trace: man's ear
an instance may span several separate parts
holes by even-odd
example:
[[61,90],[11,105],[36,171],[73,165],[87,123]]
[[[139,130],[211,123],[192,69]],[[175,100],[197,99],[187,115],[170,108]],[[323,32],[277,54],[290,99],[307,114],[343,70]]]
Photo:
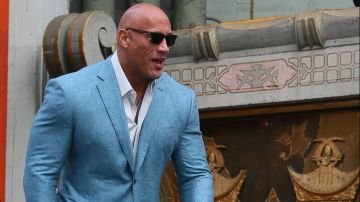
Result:
[[128,47],[128,43],[129,39],[127,33],[124,29],[119,29],[117,32],[117,45],[123,48],[127,48]]

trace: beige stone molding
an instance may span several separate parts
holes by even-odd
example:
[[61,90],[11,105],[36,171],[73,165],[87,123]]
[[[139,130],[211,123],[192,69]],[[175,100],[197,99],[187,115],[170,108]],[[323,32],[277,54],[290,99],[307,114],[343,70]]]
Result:
[[[175,57],[193,56],[195,61],[199,61],[199,50],[190,45],[197,40],[198,36],[193,34],[194,31],[201,30],[205,33],[210,30],[213,34],[212,36],[213,41],[208,39],[207,50],[211,50],[215,43],[211,43],[216,40],[218,45],[217,50],[219,54],[229,52],[238,51],[261,48],[294,45],[299,50],[328,47],[333,45],[325,43],[335,39],[357,37],[359,36],[359,8],[350,8],[346,9],[322,10],[305,12],[292,16],[281,16],[231,22],[226,22],[214,25],[203,26],[190,29],[177,30],[176,33],[180,42],[175,44],[170,52],[170,57]],[[207,60],[206,54],[201,59]]]

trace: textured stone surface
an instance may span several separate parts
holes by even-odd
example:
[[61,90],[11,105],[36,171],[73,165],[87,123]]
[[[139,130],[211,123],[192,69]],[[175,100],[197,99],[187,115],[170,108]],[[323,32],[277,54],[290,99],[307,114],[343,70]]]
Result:
[[[353,38],[354,45],[349,44],[344,46],[328,47],[324,49],[320,49],[271,54],[266,54],[251,56],[245,56],[230,58],[222,58],[217,61],[200,62],[175,63],[167,65],[168,72],[174,79],[187,86],[194,89],[197,94],[200,109],[247,106],[258,104],[265,105],[280,103],[321,99],[335,99],[343,97],[355,96],[359,96],[359,62],[358,57],[359,53],[358,38]],[[272,49],[276,51],[277,46]]]

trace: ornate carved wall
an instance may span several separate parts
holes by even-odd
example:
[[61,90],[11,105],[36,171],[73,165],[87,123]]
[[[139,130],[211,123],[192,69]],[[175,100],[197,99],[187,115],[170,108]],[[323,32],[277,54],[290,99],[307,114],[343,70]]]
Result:
[[[297,174],[308,174],[319,168],[318,164],[314,162],[312,157],[316,156],[323,147],[319,147],[321,142],[312,142],[315,140],[322,139],[329,139],[337,137],[343,140],[334,142],[341,157],[336,166],[342,177],[340,178],[344,183],[340,185],[329,181],[330,178],[326,171],[319,171],[318,174],[323,176],[317,183],[329,184],[325,186],[335,187],[334,189],[323,191],[322,195],[328,196],[328,198],[318,201],[329,201],[329,197],[335,195],[340,193],[350,185],[345,182],[354,182],[353,180],[359,177],[359,126],[360,114],[358,108],[348,108],[350,109],[321,111],[306,113],[296,113],[251,117],[244,117],[220,119],[212,119],[202,120],[201,127],[203,134],[214,138],[218,144],[224,145],[228,148],[222,151],[226,166],[231,176],[235,176],[239,170],[243,169],[247,170],[247,176],[240,195],[241,201],[297,201],[296,195],[301,194],[301,189],[293,187],[290,175],[286,169],[290,165]],[[353,186],[353,195],[357,194],[357,199],[348,199],[344,201],[359,201],[358,186]],[[310,201],[315,199],[307,196],[301,201]],[[306,181],[306,175],[298,177]],[[342,198],[338,196],[336,201],[341,201]]]
[[189,63],[171,64],[167,66],[169,74],[176,80],[194,89],[198,96],[199,105],[201,109],[228,107],[239,105],[272,104],[278,102],[286,102],[300,100],[310,100],[355,95],[359,93],[359,46],[357,44],[341,47],[331,47],[319,50],[311,50],[300,52],[296,51],[292,52],[270,54],[266,54],[258,56],[249,56],[221,59],[215,62]]
[[330,10],[302,13],[294,16],[269,18],[218,24],[214,26],[209,26],[177,31],[179,35],[179,40],[173,48],[167,66],[168,72],[175,80],[188,86],[197,92],[200,110],[214,110],[221,108],[246,107],[260,105],[273,105],[279,103],[285,103],[356,97],[359,93],[359,80],[360,76],[359,61],[359,8],[339,10]]

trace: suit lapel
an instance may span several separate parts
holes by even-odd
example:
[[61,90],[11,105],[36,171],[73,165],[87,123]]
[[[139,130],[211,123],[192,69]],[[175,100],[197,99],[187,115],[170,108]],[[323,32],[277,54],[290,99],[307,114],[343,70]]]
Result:
[[160,119],[162,112],[163,114],[163,102],[165,97],[164,86],[162,80],[164,78],[160,78],[155,84],[154,90],[153,93],[153,97],[150,106],[146,115],[141,129],[138,149],[136,157],[136,172],[140,168],[145,156],[150,143],[153,137],[153,134],[155,131],[159,122],[159,117]]
[[110,56],[103,64],[100,71],[98,75],[98,80],[97,87],[108,114],[116,133],[119,142],[121,146],[125,156],[132,170],[134,170],[134,166],[131,147],[128,129],[127,122],[123,105],[115,74],[111,63]]

